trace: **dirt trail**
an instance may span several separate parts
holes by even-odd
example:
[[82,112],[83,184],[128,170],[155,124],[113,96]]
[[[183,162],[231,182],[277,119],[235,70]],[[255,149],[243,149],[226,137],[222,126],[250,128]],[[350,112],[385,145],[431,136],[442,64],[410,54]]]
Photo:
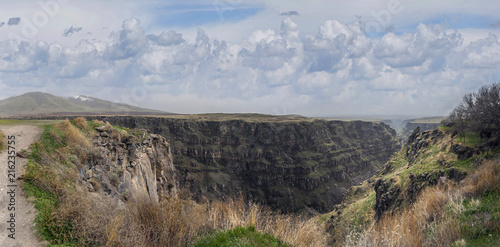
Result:
[[[10,181],[9,173],[13,175],[13,171],[9,171],[8,164],[9,156],[6,148],[0,153],[0,246],[11,247],[25,247],[43,246],[34,234],[33,223],[36,211],[32,203],[28,202],[21,188],[19,180]],[[37,140],[41,132],[40,128],[36,126],[22,125],[4,126],[0,125],[0,130],[7,136],[15,136],[15,151],[18,152],[28,148],[30,144]],[[24,166],[27,162],[27,159],[15,157],[15,178],[19,177],[23,172]],[[15,234],[11,235],[13,230],[15,230]],[[13,221],[14,219],[16,223],[8,223]],[[13,240],[9,235],[15,237]]]

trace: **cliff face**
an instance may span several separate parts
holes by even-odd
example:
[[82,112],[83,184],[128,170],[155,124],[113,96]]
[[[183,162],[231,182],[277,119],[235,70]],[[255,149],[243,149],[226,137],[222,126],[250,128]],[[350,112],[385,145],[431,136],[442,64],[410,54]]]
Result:
[[241,194],[248,199],[254,200],[284,211],[295,212],[308,208],[323,212],[331,209],[333,205],[340,203],[349,188],[372,176],[400,146],[396,138],[396,133],[385,124],[356,121],[350,122],[317,120],[311,121],[269,122],[253,122],[241,120],[212,121],[143,117],[100,117],[100,120],[107,121],[112,124],[132,128],[144,128],[151,132],[165,136],[171,144],[174,157],[174,164],[179,174],[180,187],[188,188],[198,198],[223,198]]
[[137,136],[127,133],[123,130],[125,134],[113,129],[102,126],[96,128],[98,134],[92,141],[92,151],[87,154],[87,158],[79,170],[80,181],[90,192],[100,192],[124,200],[149,198],[153,201],[158,202],[160,193],[166,193],[175,192],[177,186],[176,171],[173,162],[170,146],[162,136],[151,134],[145,132],[141,133]]

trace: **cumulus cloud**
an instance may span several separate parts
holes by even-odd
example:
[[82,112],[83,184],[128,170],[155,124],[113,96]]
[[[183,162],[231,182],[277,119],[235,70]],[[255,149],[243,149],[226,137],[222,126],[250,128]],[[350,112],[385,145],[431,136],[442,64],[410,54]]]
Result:
[[161,46],[162,46],[178,45],[186,41],[182,38],[183,35],[172,30],[171,30],[167,32],[163,32],[159,35],[158,36],[154,35],[148,35],[148,38],[152,41]]
[[82,27],[75,27],[71,26],[69,29],[65,29],[64,34],[63,32],[63,36],[67,37],[72,35],[74,33],[78,32],[82,30]]
[[[402,34],[388,33],[377,39],[366,37],[359,22],[345,24],[334,20],[325,21],[313,35],[302,35],[298,24],[287,17],[276,29],[256,30],[238,43],[231,43],[211,37],[204,29],[198,29],[194,39],[184,39],[182,34],[172,30],[155,34],[147,33],[138,19],[132,18],[124,21],[121,28],[112,32],[108,40],[82,40],[77,46],[68,47],[55,43],[8,40],[0,41],[0,75],[2,87],[14,87],[19,84],[34,90],[41,88],[47,91],[82,93],[117,101],[142,105],[174,112],[236,112],[295,113],[309,115],[350,114],[391,114],[426,113],[432,115],[446,114],[466,91],[500,79],[500,40],[494,33],[464,46],[460,32],[447,30],[441,26],[420,24],[414,32]],[[197,102],[180,107],[174,105]]]
[[112,33],[112,37],[113,41],[106,51],[106,54],[110,59],[115,60],[125,59],[136,55],[145,48],[146,38],[144,29],[141,26],[140,20],[133,18],[131,18],[124,21],[122,26],[122,30],[117,33]]
[[471,43],[466,49],[462,52],[460,57],[464,57],[463,66],[469,68],[500,68],[500,41],[497,35],[490,33],[488,37]]
[[8,19],[10,20],[6,23],[9,25],[18,25],[20,22],[21,18],[19,17],[13,17]]

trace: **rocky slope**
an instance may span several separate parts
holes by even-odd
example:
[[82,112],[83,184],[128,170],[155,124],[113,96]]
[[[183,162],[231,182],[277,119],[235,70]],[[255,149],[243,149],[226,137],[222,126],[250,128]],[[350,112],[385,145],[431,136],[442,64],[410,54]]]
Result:
[[[354,186],[348,190],[346,197],[342,203],[335,206],[333,211],[325,216],[329,217],[328,223],[335,245],[342,246],[351,245],[368,246],[380,244],[380,239],[384,238],[388,241],[396,241],[390,237],[408,225],[414,231],[416,225],[424,227],[426,231],[433,232],[433,228],[425,224],[443,224],[443,218],[435,216],[422,223],[417,216],[413,216],[409,219],[398,220],[411,222],[403,226],[389,225],[390,217],[406,217],[416,209],[415,215],[429,215],[422,209],[429,210],[437,207],[433,204],[434,195],[426,197],[425,189],[438,195],[454,195],[452,203],[462,203],[464,197],[472,197],[471,192],[461,192],[472,190],[484,181],[477,177],[484,176],[489,177],[488,187],[496,187],[499,183],[498,177],[493,177],[494,173],[498,172],[498,165],[493,165],[493,174],[487,172],[479,175],[475,171],[482,169],[483,163],[492,162],[499,165],[500,132],[488,139],[480,139],[472,144],[455,135],[453,129],[444,126],[433,130],[423,131],[418,127],[411,133],[403,149],[392,157],[378,173],[358,186]],[[482,222],[477,228],[497,229],[497,225],[488,225],[492,217],[498,217],[497,209],[485,208],[487,213],[483,214],[476,211],[467,213],[464,209],[441,217],[458,218],[465,221],[459,224],[467,225],[470,217],[476,219],[481,218]],[[410,237],[413,233],[404,235],[402,241],[416,241]],[[448,207],[444,198],[438,208]],[[476,196],[480,199],[485,190],[481,190]],[[419,241],[435,241],[422,237]],[[384,227],[396,227],[390,228],[384,233]],[[483,234],[470,238],[484,237]],[[433,233],[423,233],[433,237]],[[395,245],[407,245],[399,242]],[[455,235],[452,240],[457,240]]]
[[181,187],[188,188],[198,199],[205,198],[211,199],[237,196],[241,193],[246,198],[269,205],[273,208],[291,212],[313,209],[322,212],[328,211],[343,199],[348,189],[373,175],[389,158],[392,154],[400,148],[395,131],[385,124],[356,121],[350,122],[303,119],[296,121],[270,121],[228,120],[220,121],[197,119],[182,119],[143,117],[102,117],[98,119],[129,128],[143,128],[151,132],[165,136],[172,146],[175,167],[179,173],[178,177]]

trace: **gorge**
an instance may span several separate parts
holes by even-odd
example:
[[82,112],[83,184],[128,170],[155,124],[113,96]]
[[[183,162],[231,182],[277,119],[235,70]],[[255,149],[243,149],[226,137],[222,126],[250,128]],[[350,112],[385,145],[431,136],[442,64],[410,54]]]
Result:
[[94,116],[93,118],[129,128],[141,128],[153,133],[164,136],[171,145],[174,165],[178,173],[177,177],[181,188],[187,189],[197,200],[206,199],[211,200],[242,196],[246,199],[267,205],[273,209],[288,212],[325,212],[341,202],[349,188],[360,183],[374,174],[400,147],[395,131],[383,123],[356,121],[332,121],[304,118],[279,121],[247,118],[227,120],[215,120],[203,117],[195,118],[181,118],[122,116]]

